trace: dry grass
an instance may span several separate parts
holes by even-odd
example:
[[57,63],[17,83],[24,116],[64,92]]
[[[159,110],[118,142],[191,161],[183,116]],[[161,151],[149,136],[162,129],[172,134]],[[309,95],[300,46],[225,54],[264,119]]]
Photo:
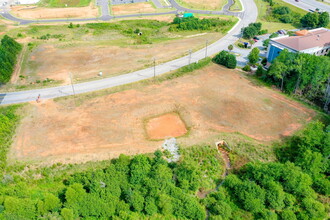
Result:
[[48,8],[32,6],[13,6],[11,10],[11,12],[14,16],[23,18],[28,19],[35,19],[68,18],[81,18],[94,17],[98,17],[98,8],[93,5],[91,2],[90,6],[85,7],[73,8]]
[[113,15],[119,15],[134,14],[153,13],[157,12],[157,9],[153,7],[151,3],[146,2],[143,2],[139,3],[126,4],[118,5],[113,5],[111,10]]
[[144,129],[146,119],[169,112],[178,112],[189,130],[189,134],[178,138],[178,142],[185,146],[203,144],[214,144],[222,132],[239,132],[251,138],[264,143],[289,135],[304,125],[315,114],[310,110],[306,109],[300,104],[287,99],[278,93],[267,88],[256,86],[236,71],[232,71],[213,64],[190,75],[161,83],[97,97],[86,100],[78,107],[74,107],[73,99],[66,99],[58,102],[44,101],[40,104],[34,103],[26,106],[25,115],[19,128],[9,156],[11,161],[16,160],[39,161],[46,163],[62,162],[67,163],[107,159],[117,157],[120,153],[131,154],[152,152],[161,146],[162,141],[150,141],[146,136]]
[[221,10],[221,8],[228,2],[225,0],[179,0],[179,3],[182,4],[182,5],[190,8],[208,10]]
[[[185,55],[189,49],[195,50],[204,46],[206,38],[211,39],[216,39],[221,37],[220,33],[209,34],[191,37],[188,36],[182,39],[166,41],[159,43],[155,43],[148,45],[132,45],[132,39],[128,39],[126,44],[130,46],[93,45],[87,43],[70,46],[65,46],[67,43],[55,45],[52,42],[41,45],[32,52],[27,58],[27,65],[20,74],[28,77],[18,82],[21,86],[37,80],[43,80],[47,78],[63,82],[65,84],[69,83],[68,72],[72,72],[74,76],[75,81],[83,81],[96,78],[99,71],[103,71],[104,77],[113,76],[143,68],[152,64],[154,56],[159,64]],[[112,42],[114,42],[119,39],[113,39]],[[114,33],[113,36],[118,35]]]

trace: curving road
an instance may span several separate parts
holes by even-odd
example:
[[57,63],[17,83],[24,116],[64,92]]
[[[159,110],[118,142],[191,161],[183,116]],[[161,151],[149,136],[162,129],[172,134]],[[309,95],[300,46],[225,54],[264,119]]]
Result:
[[[207,54],[205,48],[196,52],[191,55],[191,62],[195,62],[206,57],[205,55],[211,55],[217,53],[222,50],[225,50],[229,44],[232,44],[238,40],[242,27],[246,26],[250,23],[256,21],[257,17],[257,7],[253,0],[242,0],[245,10],[243,13],[238,13],[239,21],[224,37],[207,47]],[[76,94],[84,93],[113,87],[131,83],[150,78],[154,76],[154,68],[153,67],[126,74],[94,81],[76,84],[73,86]],[[65,86],[63,86],[40,89],[0,94],[0,105],[8,104],[21,103],[31,101],[35,101],[40,93],[41,99],[48,99],[65,96],[73,95],[73,90],[70,84]],[[156,66],[156,75],[158,75],[172,71],[187,65],[190,57],[186,56],[181,58]],[[185,11],[192,11],[196,13],[205,13],[209,11],[190,10],[186,8]],[[211,13],[228,14],[232,14],[226,10],[221,12],[209,12]],[[174,7],[179,7],[178,10],[182,10],[184,8],[178,5],[174,5]],[[174,0],[170,0],[172,4],[176,4]]]

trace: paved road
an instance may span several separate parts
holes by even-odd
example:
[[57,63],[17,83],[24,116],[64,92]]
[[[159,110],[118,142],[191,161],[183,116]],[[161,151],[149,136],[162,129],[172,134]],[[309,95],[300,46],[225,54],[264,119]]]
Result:
[[317,8],[322,9],[320,10],[326,11],[330,13],[330,5],[328,5],[324,3],[314,0],[299,0],[299,2],[297,2],[294,0],[282,0],[284,1],[295,6],[307,11],[314,10]]
[[[88,82],[73,85],[77,94],[109,88],[134,82],[153,77],[154,73],[154,69],[152,67],[146,69],[114,77]],[[68,85],[67,86],[63,86],[25,91],[0,94],[3,99],[0,103],[1,105],[8,104],[19,103],[31,101],[35,101],[40,93],[42,99],[48,99],[71,95],[73,94],[72,87]],[[207,47],[208,55],[215,54],[222,50],[225,50],[229,44],[236,42],[240,35],[241,28],[248,25],[248,24],[257,20],[257,8],[253,0],[244,0],[243,2],[246,12],[242,14],[242,18],[234,28],[226,35],[221,39]],[[188,55],[187,56],[156,66],[156,76],[182,67],[187,65],[189,61]],[[191,62],[195,62],[205,57],[205,48],[192,54]]]

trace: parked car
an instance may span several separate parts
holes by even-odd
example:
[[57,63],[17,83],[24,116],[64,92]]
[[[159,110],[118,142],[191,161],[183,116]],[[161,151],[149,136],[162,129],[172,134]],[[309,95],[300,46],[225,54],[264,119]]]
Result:
[[296,0],[294,1],[299,2],[299,0]]
[[283,35],[287,33],[285,30],[278,30],[279,35],[280,34],[284,34]]
[[252,39],[259,40],[261,40],[256,36]]

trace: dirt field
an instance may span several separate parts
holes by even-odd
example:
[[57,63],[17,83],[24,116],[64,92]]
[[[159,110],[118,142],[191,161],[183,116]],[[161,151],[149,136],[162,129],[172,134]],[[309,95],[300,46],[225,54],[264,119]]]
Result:
[[149,141],[145,131],[145,121],[151,118],[171,112],[178,112],[189,130],[189,134],[179,138],[177,143],[187,146],[204,143],[213,144],[220,139],[213,138],[221,132],[239,132],[262,142],[275,140],[290,134],[298,129],[305,123],[310,120],[314,113],[295,102],[288,100],[283,96],[269,89],[255,85],[236,71],[232,71],[213,64],[203,69],[196,71],[194,75],[190,75],[154,85],[137,88],[86,100],[79,107],[75,107],[71,99],[58,102],[50,100],[28,105],[23,110],[25,115],[18,129],[17,134],[9,155],[9,160],[37,161],[47,163],[61,162],[68,163],[107,159],[117,157],[122,153],[131,154],[151,152],[160,148],[162,141]]
[[13,6],[11,12],[14,16],[29,19],[40,19],[61,18],[78,18],[97,17],[98,15],[98,8],[91,4],[90,6],[86,7],[61,8],[47,8],[32,6]]
[[158,10],[149,3],[143,2],[140,3],[127,4],[119,5],[115,5],[111,6],[112,8],[112,14],[117,15],[133,14],[150,13],[155,12]]
[[184,123],[181,119],[179,115],[175,113],[168,113],[157,117],[155,117],[149,120],[148,121],[146,125],[146,131],[149,139],[157,140],[164,139],[172,137],[179,137],[187,133],[187,128],[186,128]]
[[[147,65],[151,65],[154,55],[158,64],[159,63],[179,57],[186,55],[189,49],[196,49],[204,46],[205,42],[205,35],[200,36],[183,39],[173,40],[161,43],[148,45],[135,45],[126,47],[112,46],[93,46],[85,45],[70,47],[56,47],[51,44],[45,44],[40,46],[37,50],[30,54],[28,61],[28,66],[21,74],[29,77],[30,81],[38,79],[43,80],[47,78],[61,81],[68,84],[68,72],[72,72],[75,80],[83,80],[97,77],[98,71],[103,71],[104,77],[119,74],[143,68]],[[209,34],[210,39],[221,36],[218,34]]]
[[216,10],[220,10],[226,2],[225,0],[182,0],[178,1],[181,2],[186,6],[191,7],[189,8],[203,9]]

